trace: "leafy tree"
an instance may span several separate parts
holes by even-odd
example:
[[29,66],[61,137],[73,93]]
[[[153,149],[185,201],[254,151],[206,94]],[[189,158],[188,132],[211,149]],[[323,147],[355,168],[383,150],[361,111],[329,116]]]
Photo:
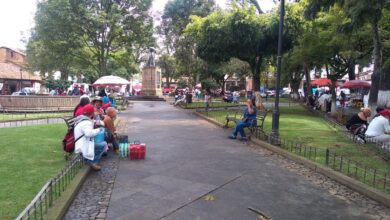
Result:
[[170,85],[173,79],[177,79],[178,78],[177,73],[177,65],[176,61],[174,57],[168,54],[164,54],[159,58],[158,65],[161,67],[162,71],[162,77],[165,77],[166,79],[167,87],[170,88]]
[[57,80],[49,79],[45,81],[45,85],[46,87],[47,88],[51,90],[56,89],[60,89],[64,91],[66,91],[68,87],[72,84],[71,82],[62,80]]
[[[283,74],[282,76],[282,80],[285,84],[286,82],[290,83],[292,93],[294,98],[298,99],[300,97],[299,92],[299,88],[303,78],[305,75],[305,71],[304,65],[301,60],[297,60],[297,57],[301,56],[299,55],[301,54],[295,54],[297,50],[297,49],[293,48],[295,49],[290,53],[286,54],[283,59],[282,70]],[[311,88],[308,89],[311,90]]]
[[[167,53],[174,55],[175,58],[178,65],[178,69],[177,73],[191,78],[195,78],[201,67],[200,65],[201,61],[199,61],[194,52],[195,44],[191,36],[183,36],[183,31],[184,29],[190,21],[190,16],[193,15],[202,16],[200,17],[206,16],[215,9],[215,4],[214,0],[169,0],[165,6],[161,24],[159,28],[159,33],[163,39],[164,47]],[[197,79],[193,80],[197,82]]]
[[[27,47],[27,52],[31,67],[36,70],[45,71],[54,71],[58,70],[65,75],[69,74],[74,75],[89,73],[92,67],[95,73],[87,78],[93,78],[108,74],[112,70],[113,66],[123,65],[123,47],[127,51],[127,56],[132,54],[140,48],[149,46],[151,41],[153,28],[152,18],[149,16],[148,11],[151,5],[151,0],[56,0],[39,1],[35,20],[36,26]],[[134,63],[130,66],[137,62],[137,57],[126,61]],[[125,69],[129,71],[129,65],[124,65],[121,73]],[[88,67],[88,71],[85,71],[85,67]],[[112,62],[109,66],[109,61]]]
[[40,71],[42,74],[48,72],[49,74],[55,71],[61,71],[61,77],[63,80],[67,80],[69,75],[76,75],[73,67],[79,66],[81,62],[88,60],[90,54],[83,50],[79,36],[75,33],[75,29],[73,25],[74,19],[71,15],[71,6],[69,1],[62,0],[42,1],[37,3],[37,11],[35,17],[35,27],[32,31],[32,34],[27,46],[27,59],[29,64],[29,68],[34,71]]
[[[382,60],[382,56],[381,56],[383,48],[380,31],[380,22],[383,16],[384,9],[390,9],[390,2],[387,0],[331,0],[327,1],[319,0],[309,0],[309,4],[305,14],[310,18],[314,18],[319,11],[323,10],[328,11],[333,5],[339,4],[344,10],[347,16],[351,19],[353,28],[357,28],[369,23],[371,27],[371,31],[373,50],[372,54],[374,66],[374,72],[372,76],[372,83],[370,92],[369,103],[371,105],[377,105],[375,104],[383,105],[386,99],[390,97],[390,77],[386,76],[390,73],[383,71]],[[387,98],[379,98],[381,91]]]
[[331,80],[332,84],[330,86],[332,94],[332,114],[336,114],[336,82],[347,74],[348,74],[351,80],[355,78],[355,68],[356,64],[361,64],[368,63],[370,52],[372,48],[369,39],[369,35],[370,33],[363,29],[361,30],[342,30],[351,25],[351,19],[347,18],[343,10],[338,5],[334,5],[328,12],[319,14],[316,20],[312,22],[319,40],[320,44],[318,47],[322,51],[318,51],[320,54],[322,62],[316,64],[319,65],[325,65],[327,72],[327,77]]
[[[287,64],[283,67],[286,72],[285,79],[290,79],[293,88],[293,92],[297,93],[298,82],[305,74],[308,83],[310,78],[309,70],[315,67],[321,68],[325,66],[328,74],[328,78],[333,82],[331,86],[333,105],[336,99],[335,86],[337,80],[348,74],[351,80],[355,78],[355,67],[357,63],[363,65],[368,63],[371,47],[369,39],[369,32],[363,29],[361,30],[350,29],[351,19],[346,16],[344,10],[340,7],[336,5],[326,12],[318,13],[316,19],[309,21],[304,21],[302,18],[303,24],[302,35],[293,49],[286,57]],[[298,14],[302,14],[303,10],[307,7],[306,2],[302,0],[299,4],[295,4]],[[310,84],[307,83],[307,94],[311,96],[311,91]],[[336,109],[335,105],[331,107],[334,114]]]
[[[242,9],[234,6],[230,11],[217,11],[204,18],[201,18],[196,16],[192,17],[192,23],[187,26],[186,33],[196,39],[197,43],[196,51],[198,56],[208,62],[215,63],[227,62],[232,58],[237,58],[248,63],[251,68],[254,85],[254,89],[257,89],[260,84],[260,71],[263,58],[276,54],[278,31],[278,25],[279,19],[276,11],[269,14],[256,14],[253,7]],[[293,27],[289,25],[293,22],[286,22],[287,28],[285,34],[285,43],[284,45],[285,49],[291,48],[292,38],[291,34]]]
[[262,14],[263,12],[257,0],[229,0],[230,4],[237,5],[239,5],[243,7],[247,7],[249,5],[247,4],[252,4],[256,9],[259,14]]

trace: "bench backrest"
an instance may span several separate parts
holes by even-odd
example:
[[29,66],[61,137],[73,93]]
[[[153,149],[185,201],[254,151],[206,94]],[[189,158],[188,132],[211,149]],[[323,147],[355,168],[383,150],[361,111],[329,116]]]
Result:
[[[263,124],[267,114],[267,111],[258,111],[256,117],[256,118],[258,122],[258,123],[257,125],[261,127],[263,127]],[[259,123],[260,121],[260,125]]]
[[265,118],[267,114],[267,112],[265,111],[258,111],[257,114],[257,118],[261,119],[259,118]]
[[74,117],[70,118],[63,118],[63,119],[65,122],[68,128],[74,127],[75,121],[77,117]]

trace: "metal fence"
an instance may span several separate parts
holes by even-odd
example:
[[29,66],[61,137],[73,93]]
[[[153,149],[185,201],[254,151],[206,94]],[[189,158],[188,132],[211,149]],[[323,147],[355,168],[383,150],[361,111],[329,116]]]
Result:
[[328,149],[323,149],[310,146],[306,146],[300,143],[293,141],[285,140],[278,137],[274,137],[270,134],[268,134],[263,131],[259,129],[255,129],[254,136],[259,139],[280,147],[293,153],[315,162],[326,166],[334,170],[342,173],[357,180],[387,193],[390,193],[390,172],[371,168],[345,156],[337,154]]
[[385,160],[390,161],[390,146],[378,141],[374,138],[372,138],[366,137],[364,140],[349,132],[345,127],[345,126],[340,123],[330,116],[324,112],[312,110],[311,108],[307,108],[309,111],[318,116],[324,118],[324,119],[329,125],[342,132],[346,136],[350,139],[359,144],[368,143],[375,147],[376,147],[377,150],[379,154],[377,155],[384,155],[386,156],[382,158]]
[[[317,163],[324,165],[332,169],[340,172],[348,176],[364,183],[368,185],[388,193],[390,193],[390,172],[372,168],[352,159],[336,153],[326,148],[317,148],[312,146],[308,146],[296,141],[287,140],[279,138],[276,138],[262,130],[257,127],[252,135],[259,139],[280,147],[288,151]],[[230,113],[231,115],[236,110],[228,109],[224,111],[215,111],[203,112],[207,117],[212,118],[221,124],[226,124],[226,115]],[[379,143],[377,148],[377,156],[381,156],[384,159],[389,159],[390,157],[386,148],[379,147]],[[345,132],[345,134],[351,138],[355,138],[352,134]],[[335,122],[332,126],[338,126]],[[374,144],[376,143],[369,145],[369,147]]]
[[53,206],[54,201],[59,198],[84,164],[84,160],[81,155],[77,154],[69,160],[66,166],[53,178],[47,182],[31,202],[19,215],[16,219],[18,220],[31,219],[44,219],[47,213],[49,208]]

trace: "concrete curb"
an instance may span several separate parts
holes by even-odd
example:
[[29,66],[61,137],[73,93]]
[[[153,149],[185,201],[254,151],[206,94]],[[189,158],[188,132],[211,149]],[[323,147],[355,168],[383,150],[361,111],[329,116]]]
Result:
[[54,203],[53,207],[49,208],[45,219],[56,220],[62,220],[65,215],[67,211],[85,180],[90,170],[89,166],[85,165],[79,171],[63,193],[61,195]]
[[[256,139],[252,139],[249,141],[257,146],[264,148],[303,165],[336,181],[364,195],[376,201],[381,203],[390,208],[390,195],[387,194],[372,187],[366,185],[343,174],[333,170],[329,168],[289,152],[288,151],[260,140]],[[197,112],[193,113],[209,122],[214,124],[220,127],[223,127],[223,125],[217,121],[209,118]]]

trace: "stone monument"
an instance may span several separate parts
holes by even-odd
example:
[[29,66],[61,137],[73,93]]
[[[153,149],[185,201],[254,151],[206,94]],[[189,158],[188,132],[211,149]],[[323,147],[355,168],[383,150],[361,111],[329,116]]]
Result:
[[149,48],[149,55],[148,60],[146,64],[142,70],[142,95],[145,96],[161,96],[162,94],[161,81],[161,70],[155,63],[155,54],[156,50],[153,48]]

